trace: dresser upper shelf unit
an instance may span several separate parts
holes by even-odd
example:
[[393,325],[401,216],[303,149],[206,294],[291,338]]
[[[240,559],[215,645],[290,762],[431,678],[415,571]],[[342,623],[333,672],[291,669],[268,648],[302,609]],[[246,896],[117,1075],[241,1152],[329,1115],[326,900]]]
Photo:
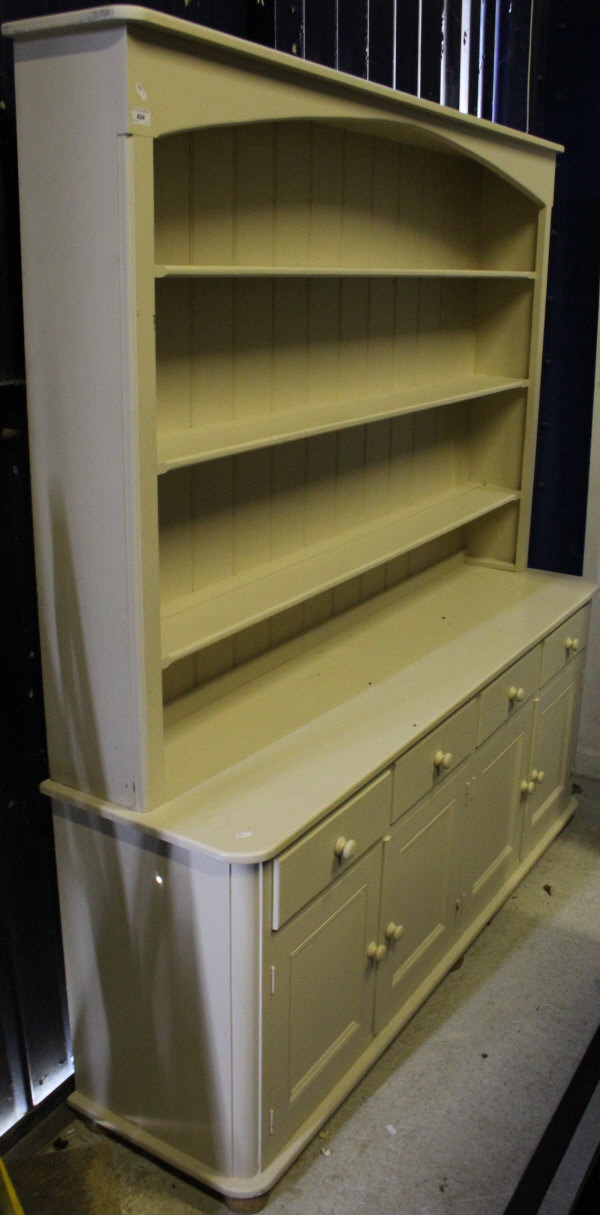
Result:
[[[165,796],[165,716],[214,695],[217,721],[223,679],[251,677],[253,659],[270,654],[275,664],[284,642],[310,646],[314,626],[332,620],[343,630],[346,611],[453,557],[514,574],[526,567],[555,146],[142,8],[110,7],[15,26],[21,183],[27,203],[22,222],[36,538],[51,777],[62,785],[140,812],[160,806]],[[73,714],[65,683],[65,641],[85,707]],[[76,165],[81,191],[64,191]]]

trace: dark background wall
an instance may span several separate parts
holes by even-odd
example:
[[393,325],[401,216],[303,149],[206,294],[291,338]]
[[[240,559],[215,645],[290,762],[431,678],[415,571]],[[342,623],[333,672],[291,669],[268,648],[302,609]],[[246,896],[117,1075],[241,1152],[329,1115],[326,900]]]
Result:
[[[600,46],[600,9],[595,0],[471,0],[469,27],[463,25],[461,0],[214,0],[146,0],[144,5],[436,101],[460,105],[461,57],[469,111],[565,144],[566,150],[559,163],[553,230],[539,441],[530,561],[534,565],[575,574],[582,570],[597,317],[600,232],[600,94],[596,80]],[[0,1150],[70,1087],[70,1055],[49,807],[37,790],[46,769],[29,491],[26,397],[22,336],[12,46],[5,38],[0,43],[0,644],[3,675],[0,702]],[[1,21],[81,8],[86,0],[0,0]]]

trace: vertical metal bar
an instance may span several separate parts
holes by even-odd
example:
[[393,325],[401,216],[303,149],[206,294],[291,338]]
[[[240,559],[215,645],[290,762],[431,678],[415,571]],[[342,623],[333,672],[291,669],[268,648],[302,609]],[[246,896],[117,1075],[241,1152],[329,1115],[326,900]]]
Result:
[[498,101],[498,85],[501,60],[501,8],[502,0],[496,0],[495,4],[494,19],[493,60],[492,101],[492,112],[491,116],[493,121],[497,121]]
[[471,0],[470,23],[469,55],[468,112],[472,114],[479,114],[481,73],[481,67],[483,52],[482,30],[485,5],[485,0]]
[[478,115],[491,120],[493,113],[495,62],[496,2],[497,0],[483,0],[482,7],[481,52],[480,81],[478,108]]
[[472,4],[470,0],[462,0],[462,18],[460,52],[460,77],[459,108],[461,112],[467,113],[469,109],[470,63],[470,45],[472,28],[471,15]]
[[458,109],[460,97],[461,62],[462,9],[461,0],[445,0],[443,8],[440,89],[440,99],[442,103]]

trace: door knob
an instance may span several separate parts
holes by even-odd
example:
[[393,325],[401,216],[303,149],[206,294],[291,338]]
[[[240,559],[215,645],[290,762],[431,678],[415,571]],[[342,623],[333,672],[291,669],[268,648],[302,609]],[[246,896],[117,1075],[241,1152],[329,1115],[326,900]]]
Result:
[[387,952],[387,948],[385,944],[378,944],[374,941],[371,941],[367,948],[367,954],[368,958],[376,962],[379,962],[385,958]]
[[385,932],[386,937],[391,941],[400,941],[404,931],[403,926],[395,924],[392,920],[387,926]]
[[347,839],[343,836],[340,836],[337,840],[334,846],[334,854],[341,860],[348,860],[352,858],[356,852],[357,846],[357,841],[354,839]]
[[453,754],[450,752],[444,752],[440,749],[436,753],[434,757],[434,767],[448,769],[451,767],[453,760]]

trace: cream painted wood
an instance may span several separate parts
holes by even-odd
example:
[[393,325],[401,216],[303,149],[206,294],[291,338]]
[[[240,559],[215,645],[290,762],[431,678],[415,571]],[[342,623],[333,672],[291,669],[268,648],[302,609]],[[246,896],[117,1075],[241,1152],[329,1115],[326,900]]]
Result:
[[[239,1085],[248,1068],[232,1058],[231,1045],[236,1014],[230,1000],[230,946],[234,928],[256,981],[256,956],[252,921],[240,920],[232,909],[230,869],[211,858],[163,845],[127,827],[107,833],[100,822],[84,821],[66,806],[54,818],[71,1026],[77,1071],[78,1093],[174,1150],[201,1159],[207,1175],[234,1172],[233,1123],[238,1114],[234,1101],[245,1102]],[[251,1142],[256,1121],[254,1109],[240,1142]],[[250,1028],[253,1024],[251,990],[243,996]],[[243,993],[243,974],[236,973],[239,992]]]
[[554,631],[545,639],[543,647],[541,681],[542,685],[558,673],[586,647],[589,628],[590,607],[586,605],[564,625]]
[[[163,591],[166,595],[173,580],[179,580],[179,595],[164,602],[162,636],[162,665],[169,664],[339,584],[468,524],[516,499],[516,493],[480,484],[441,494],[427,504],[384,516],[387,521],[372,525],[357,521],[345,531],[306,547],[300,557],[297,550],[268,561],[272,540],[269,534],[274,522],[267,499],[252,501],[235,527],[230,542],[240,572],[215,583],[210,591],[181,593],[184,580],[190,588],[194,581],[192,529],[171,528],[169,507],[163,508],[164,561]],[[343,518],[361,515],[359,495],[349,466],[336,492],[336,507],[345,488],[348,496]],[[222,534],[232,535],[226,520],[216,519],[217,536],[206,525],[203,539],[209,550],[224,556],[224,546],[217,543]],[[189,500],[189,487],[183,482],[174,505],[175,512]],[[248,470],[247,491],[254,496],[260,470]],[[295,512],[295,520],[301,523],[302,511]]]
[[[195,897],[220,898],[231,910],[231,926],[224,916],[231,952],[209,932],[211,957],[199,953],[218,1010],[232,982],[237,997],[230,1006],[233,1075],[224,1071],[226,1087],[234,1086],[231,1107],[207,1097],[210,1116],[219,1120],[222,1147],[215,1165],[186,1152],[184,1131],[156,1128],[145,1115],[133,1120],[93,1082],[74,1096],[76,1107],[230,1195],[256,1193],[268,1188],[335,1105],[461,952],[539,853],[541,832],[544,847],[573,810],[567,785],[582,655],[541,691],[539,725],[530,749],[533,703],[528,702],[482,747],[474,750],[477,703],[469,731],[473,752],[462,767],[388,829],[390,772],[301,840],[286,855],[300,858],[301,890],[282,929],[271,929],[271,910],[279,898],[273,866],[233,865],[211,860],[213,895],[204,879]],[[133,966],[127,937],[118,927],[105,962],[103,924],[109,919],[117,880],[105,880],[111,864],[127,890],[179,889],[169,865],[186,863],[187,849],[166,845],[130,825],[102,830],[102,819],[63,808],[56,817],[71,973],[72,1006],[80,1011],[83,1076],[94,1058],[105,1013],[100,1000],[88,1011],[82,956],[106,979],[109,1007],[117,1010],[139,972],[155,973],[155,934],[144,932],[144,916],[132,928],[138,966]],[[526,854],[519,862],[518,847],[526,804],[520,789],[536,753],[545,761],[546,751],[561,753],[560,774],[551,773],[552,812],[540,828],[525,821]],[[346,870],[333,867],[314,884],[310,874],[321,843],[342,844],[337,828],[350,822],[358,837],[370,832],[371,849]],[[217,904],[190,915],[185,895],[174,918],[183,957],[202,925],[211,924]],[[152,1087],[142,1083],[137,1108],[153,1110]],[[133,1068],[138,1050],[145,1050],[143,1039],[128,1042]],[[231,1137],[235,1166],[222,1173]],[[373,841],[374,811],[381,838]],[[80,899],[87,899],[87,914],[81,914]],[[530,651],[539,659],[539,643]]]
[[469,772],[463,822],[461,885],[461,916],[464,924],[474,920],[492,901],[518,867],[519,863],[524,797],[521,786],[528,776],[533,708],[531,702],[517,711],[514,717],[476,752]]
[[[499,376],[472,376],[438,385],[428,382],[412,387],[405,386],[387,395],[305,406],[303,410],[277,411],[247,419],[243,418],[220,421],[218,412],[212,425],[185,426],[186,410],[181,430],[170,429],[158,435],[158,474],[183,466],[214,460],[258,447],[278,444],[314,435],[379,421],[422,410],[444,407],[467,400],[476,400],[525,388],[527,381]],[[212,389],[205,397],[205,416],[210,418],[209,407],[219,401]],[[230,378],[226,372],[217,378],[221,386]],[[169,406],[175,419],[175,402]],[[205,325],[209,324],[211,318],[206,316]],[[480,429],[485,429],[484,423],[480,420]]]
[[[121,91],[101,138],[123,137],[124,171],[107,179],[123,225],[122,309],[104,292],[105,312],[128,317],[119,342],[127,398],[115,393],[132,425],[112,432],[114,475],[124,478],[130,533],[124,556],[128,590],[121,610],[93,554],[87,513],[77,507],[87,560],[76,555],[77,589],[102,623],[93,635],[110,637],[121,682],[131,672],[133,694],[118,694],[131,731],[127,793],[112,793],[109,734],[115,723],[100,705],[101,676],[93,674],[91,704],[101,750],[95,767],[78,718],[72,745],[64,711],[51,750],[53,780],[100,798],[147,808],[164,800],[157,652],[157,585],[163,602],[163,665],[195,658],[165,682],[167,699],[269,647],[282,631],[273,618],[294,610],[282,632],[299,632],[330,591],[329,615],[385,586],[394,562],[407,553],[413,570],[433,559],[432,543],[462,532],[475,557],[510,564],[517,560],[522,513],[521,438],[534,425],[535,397],[525,410],[526,388],[540,359],[527,337],[543,291],[544,249],[539,237],[539,203],[549,201],[553,148],[509,133],[488,132],[483,152],[478,124],[403,98],[265,54],[262,62],[278,66],[265,92],[254,52],[234,42],[127,9],[105,9],[78,20],[18,26],[16,49],[21,92],[23,173],[39,170],[30,103],[53,120],[41,138],[69,126],[67,110],[83,72],[72,51],[94,62],[98,90],[102,63],[127,74],[128,101]],[[155,390],[159,442],[184,443],[184,463],[207,462],[184,477],[180,467],[160,480],[157,547],[152,458]],[[42,269],[49,245],[47,212],[44,225],[24,223],[25,256]],[[46,670],[60,669],[49,598],[44,638]],[[53,310],[25,285],[30,333]],[[85,307],[75,317],[82,338],[69,334],[68,355],[95,340]],[[72,163],[85,164],[91,148],[83,119],[69,148]],[[514,172],[525,147],[536,165],[537,184]],[[56,206],[51,221],[67,240],[71,216]],[[503,416],[502,440],[486,441],[491,418]],[[128,622],[132,663],[115,644]],[[209,88],[210,121],[201,121],[195,107]],[[44,535],[44,474],[39,473],[40,529]],[[190,88],[201,54],[204,89]],[[223,429],[205,445],[203,428],[212,421]],[[233,645],[202,658],[199,651],[230,639]],[[153,289],[156,293],[156,391],[154,384]],[[159,28],[176,31],[177,38],[158,47]],[[424,413],[402,428],[400,416],[407,408]],[[31,411],[45,413],[45,397],[34,393]],[[90,90],[85,103],[96,116],[103,112]],[[252,79],[252,105],[237,108]],[[77,215],[89,224],[94,216],[92,202]],[[129,734],[118,728],[120,751]],[[338,436],[327,445],[323,428]]]
[[[467,772],[462,768],[438,789],[402,815],[384,841],[381,907],[378,941],[385,945],[387,953],[378,966],[374,1025],[377,1033],[406,1003],[442,958],[446,957],[457,935],[461,830]],[[396,765],[395,781],[403,770]]]
[[[159,837],[236,862],[251,863],[272,858],[392,763],[461,704],[466,703],[514,661],[590,598],[595,587],[578,579],[532,571],[508,578],[504,571],[466,564],[458,557],[420,573],[372,600],[352,608],[343,619],[326,620],[314,628],[309,648],[300,636],[253,660],[245,670],[233,670],[215,680],[211,688],[191,693],[187,703],[174,702],[166,713],[171,800],[143,816],[144,830]],[[49,781],[43,787],[49,794],[118,821],[138,822],[138,816]],[[219,713],[215,712],[213,693],[217,692]],[[197,738],[206,740],[200,751]]]
[[25,308],[34,509],[50,775],[43,787],[53,798],[79,1109],[231,1198],[249,1198],[268,1189],[473,939],[573,811],[570,780],[591,583],[526,570],[555,146],[148,10],[112,5],[5,26],[15,39]]
[[536,646],[508,669],[482,692],[479,702],[479,717],[477,731],[477,744],[484,742],[495,730],[512,716],[537,692],[540,680],[541,646]]
[[345,871],[385,833],[390,820],[392,773],[385,773],[337,812],[275,860],[273,867],[273,904],[272,927],[277,930],[297,911]]
[[524,813],[522,852],[524,857],[553,831],[571,797],[571,787],[583,674],[582,657],[569,660],[567,667],[547,685],[536,700],[534,725],[529,767],[526,777],[526,788],[523,793]]
[[392,816],[393,822],[423,796],[439,785],[473,750],[475,742],[478,702],[473,698],[460,711],[445,719],[444,723],[407,752],[394,766],[394,783]]
[[264,1149],[267,1159],[287,1142],[369,1045],[372,1035],[373,995],[378,963],[368,956],[369,947],[378,943],[378,923],[382,844],[378,845],[270,939],[265,969],[264,1000],[264,1035],[266,1102],[273,1112]]

